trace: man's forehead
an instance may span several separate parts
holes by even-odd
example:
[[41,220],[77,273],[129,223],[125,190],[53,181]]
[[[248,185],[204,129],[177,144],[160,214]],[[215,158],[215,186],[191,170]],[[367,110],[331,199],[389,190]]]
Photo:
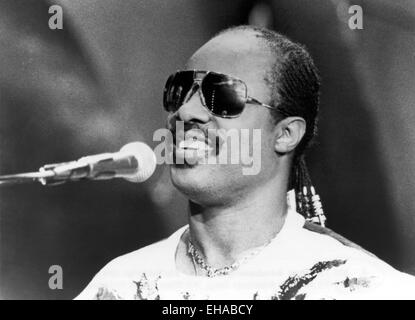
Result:
[[271,55],[269,50],[264,43],[263,39],[257,37],[255,33],[251,32],[230,32],[218,36],[210,40],[198,50],[195,53],[189,60],[186,65],[186,69],[192,69],[213,71],[228,74],[242,79],[248,82],[259,78],[263,79],[270,66],[271,60]]

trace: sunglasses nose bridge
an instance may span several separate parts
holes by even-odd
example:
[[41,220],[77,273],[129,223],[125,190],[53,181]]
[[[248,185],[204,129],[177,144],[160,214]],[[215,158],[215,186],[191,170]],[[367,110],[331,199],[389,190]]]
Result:
[[210,118],[210,114],[203,105],[202,96],[200,85],[200,81],[195,81],[192,86],[185,98],[183,103],[177,111],[177,114],[180,119],[185,122],[189,122],[192,121],[204,123],[208,122]]
[[200,95],[200,80],[195,80],[192,85],[190,89],[186,95],[183,101],[183,104],[187,103],[193,96],[196,92],[199,92]]

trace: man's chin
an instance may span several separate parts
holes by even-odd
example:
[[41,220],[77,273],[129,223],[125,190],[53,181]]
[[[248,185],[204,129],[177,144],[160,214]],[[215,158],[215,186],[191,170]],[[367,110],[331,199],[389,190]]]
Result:
[[210,169],[208,165],[196,164],[174,164],[170,165],[170,169],[171,179],[174,186],[181,191],[186,194],[186,190],[190,191],[193,190],[203,190],[205,186],[211,183],[211,174],[209,173]]

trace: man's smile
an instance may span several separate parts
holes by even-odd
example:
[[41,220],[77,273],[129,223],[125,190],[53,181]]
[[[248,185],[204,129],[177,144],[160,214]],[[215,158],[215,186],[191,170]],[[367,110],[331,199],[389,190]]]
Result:
[[174,136],[174,146],[173,150],[176,164],[184,164],[184,162],[191,165],[194,165],[201,162],[202,159],[206,159],[210,156],[214,155],[215,147],[215,142],[209,139],[208,135],[205,135],[203,131],[199,129],[191,129],[185,132],[181,131],[177,132]]

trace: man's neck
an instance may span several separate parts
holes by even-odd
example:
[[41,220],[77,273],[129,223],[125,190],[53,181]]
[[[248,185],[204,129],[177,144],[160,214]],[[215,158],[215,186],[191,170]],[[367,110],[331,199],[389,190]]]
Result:
[[247,197],[230,205],[204,207],[190,202],[190,218],[189,223],[191,240],[200,250],[206,258],[207,262],[212,266],[219,267],[231,264],[251,249],[264,245],[278,233],[284,224],[287,208],[286,189],[274,181],[270,181],[270,183],[262,186],[249,193],[249,197]]

